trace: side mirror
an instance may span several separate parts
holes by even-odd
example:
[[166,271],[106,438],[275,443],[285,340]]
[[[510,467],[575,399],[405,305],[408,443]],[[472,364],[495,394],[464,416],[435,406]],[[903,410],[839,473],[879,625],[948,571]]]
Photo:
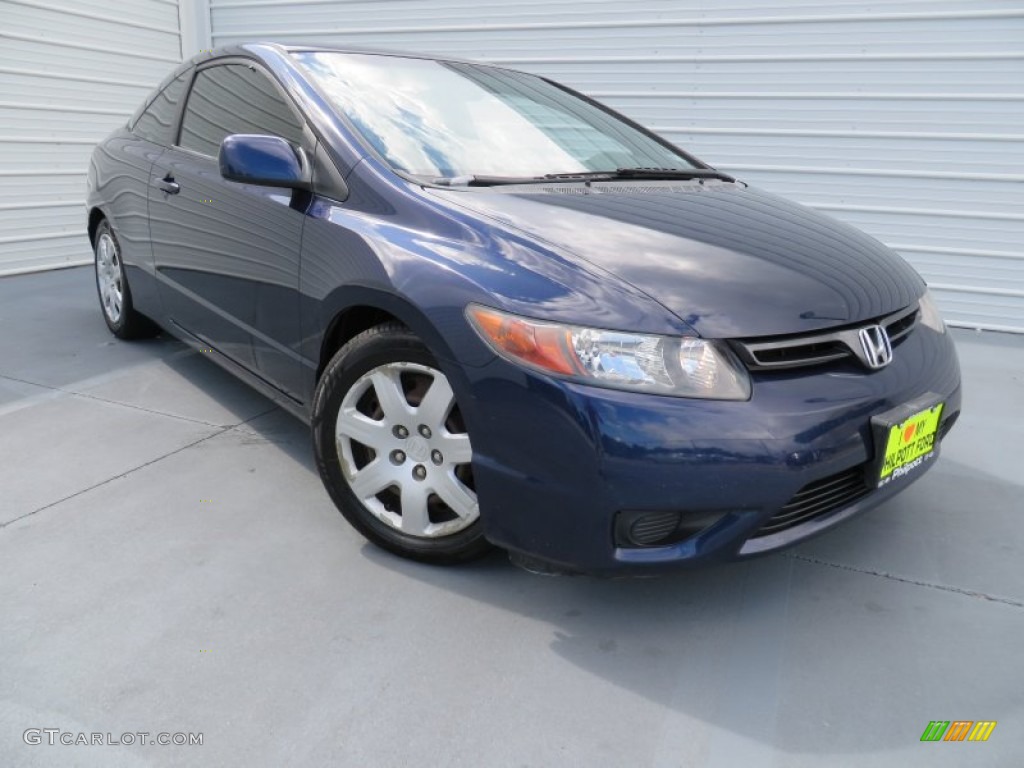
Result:
[[219,152],[219,166],[222,177],[231,181],[265,186],[309,189],[311,182],[311,174],[309,164],[301,150],[297,150],[283,138],[266,135],[235,134],[224,137]]

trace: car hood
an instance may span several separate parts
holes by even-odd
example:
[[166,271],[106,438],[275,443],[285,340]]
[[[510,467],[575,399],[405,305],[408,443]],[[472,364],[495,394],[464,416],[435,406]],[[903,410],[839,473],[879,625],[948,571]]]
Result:
[[745,337],[798,333],[868,320],[911,305],[925,289],[922,279],[903,259],[874,239],[849,226],[800,205],[739,183],[658,182],[634,183],[612,182],[590,184],[557,184],[453,190],[429,189],[430,195],[512,227],[546,247],[565,251],[600,272],[609,273],[652,297],[703,336],[710,338]]

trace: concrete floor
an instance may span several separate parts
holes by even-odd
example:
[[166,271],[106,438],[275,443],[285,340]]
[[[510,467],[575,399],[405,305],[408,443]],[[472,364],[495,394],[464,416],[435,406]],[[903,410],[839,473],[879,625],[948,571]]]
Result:
[[[164,766],[718,766],[1019,766],[1024,750],[1024,420],[1024,337],[956,332],[965,376],[964,414],[935,470],[896,501],[785,554],[671,578],[620,581],[529,575],[499,554],[469,567],[438,569],[405,562],[368,546],[338,515],[315,474],[306,428],[197,354],[169,339],[130,344],[112,339],[102,321],[87,268],[0,279],[0,766]],[[203,746],[28,746],[21,738],[27,728],[57,728],[69,732],[202,732]],[[920,743],[921,733],[934,720],[998,720],[988,743]]]

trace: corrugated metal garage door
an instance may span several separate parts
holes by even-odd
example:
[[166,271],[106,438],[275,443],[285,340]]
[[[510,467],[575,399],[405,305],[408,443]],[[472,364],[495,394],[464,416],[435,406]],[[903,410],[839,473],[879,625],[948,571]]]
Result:
[[146,94],[181,59],[177,0],[0,0],[0,274],[88,262],[92,255],[85,234],[85,176],[92,147],[134,111]]
[[836,0],[378,0],[351,1],[211,0],[211,26],[214,44],[256,39],[333,42],[410,49],[494,61],[552,76],[610,104],[722,168],[734,170],[747,181],[794,198],[861,227],[901,251],[931,282],[949,319],[959,324],[1024,332],[1024,5],[1000,0],[893,0],[871,3]]

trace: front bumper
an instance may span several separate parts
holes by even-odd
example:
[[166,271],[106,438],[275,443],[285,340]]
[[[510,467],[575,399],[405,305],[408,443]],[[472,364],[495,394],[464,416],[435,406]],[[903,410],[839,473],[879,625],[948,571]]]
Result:
[[[762,527],[806,487],[868,464],[875,457],[870,418],[930,392],[945,402],[942,422],[948,427],[960,411],[960,372],[951,337],[919,326],[896,349],[889,367],[869,373],[853,364],[755,376],[752,398],[746,402],[706,401],[630,393],[574,384],[531,373],[497,358],[480,369],[463,368],[471,396],[467,405],[474,442],[474,473],[486,537],[500,546],[565,569],[592,573],[649,572],[752,556],[793,544],[881,503],[910,485],[923,471],[850,499],[850,503],[766,536]],[[619,512],[680,512],[684,518],[718,519],[703,531],[664,546],[623,546],[616,542],[615,527]]]

